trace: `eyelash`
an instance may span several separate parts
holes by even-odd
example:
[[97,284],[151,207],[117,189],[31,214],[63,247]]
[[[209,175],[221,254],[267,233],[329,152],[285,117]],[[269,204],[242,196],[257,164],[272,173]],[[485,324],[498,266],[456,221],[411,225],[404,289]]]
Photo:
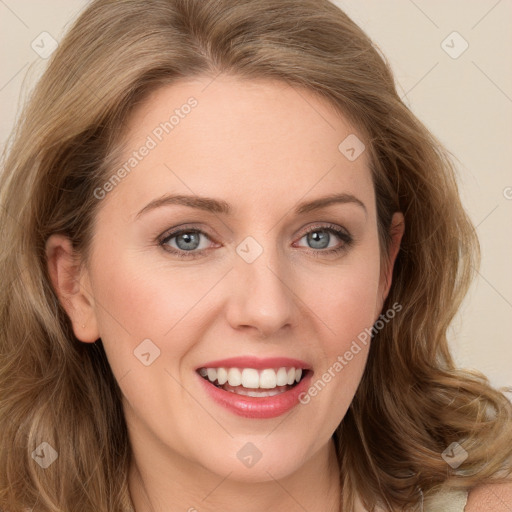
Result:
[[[335,255],[347,250],[353,244],[354,240],[352,236],[345,231],[333,224],[327,224],[325,225],[313,226],[301,235],[299,240],[313,232],[322,231],[333,233],[339,237],[344,243],[338,247],[327,249],[320,249],[316,250],[312,248],[308,250],[314,257],[318,257]],[[168,233],[158,240],[158,245],[162,247],[165,251],[169,252],[180,258],[187,259],[194,259],[202,256],[208,249],[190,251],[178,250],[174,248],[170,248],[166,244],[172,239],[184,233],[199,233],[210,239],[207,233],[199,229],[190,227],[191,228],[184,228]]]

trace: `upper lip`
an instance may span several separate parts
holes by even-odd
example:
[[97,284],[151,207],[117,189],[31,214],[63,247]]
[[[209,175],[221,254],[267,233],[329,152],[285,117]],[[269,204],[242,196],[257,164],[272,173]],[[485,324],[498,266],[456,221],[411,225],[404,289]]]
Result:
[[218,368],[222,367],[226,368],[248,368],[261,369],[272,368],[289,367],[300,368],[309,370],[311,369],[311,365],[301,360],[293,358],[283,357],[259,358],[251,356],[241,356],[239,357],[229,358],[220,360],[210,361],[196,368],[197,371],[201,368]]

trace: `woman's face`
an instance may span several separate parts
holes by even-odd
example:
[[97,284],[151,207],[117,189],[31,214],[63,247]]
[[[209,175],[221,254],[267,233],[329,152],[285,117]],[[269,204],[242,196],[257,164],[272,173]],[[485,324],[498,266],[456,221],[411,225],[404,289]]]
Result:
[[[127,127],[124,173],[112,168],[112,176],[97,193],[100,209],[96,219],[90,264],[80,277],[82,299],[70,313],[78,339],[90,342],[101,337],[114,374],[123,393],[123,405],[136,456],[154,461],[173,460],[241,481],[262,481],[290,475],[326,446],[349,407],[365,367],[369,345],[360,341],[379,317],[389,284],[390,268],[381,268],[373,184],[361,135],[325,103],[308,92],[277,82],[240,80],[225,76],[184,81],[157,91],[135,111]],[[212,380],[229,378],[231,392],[211,384],[201,375],[208,369]],[[299,376],[301,368],[303,378],[296,388],[282,383]],[[241,392],[274,395],[265,397],[241,396]],[[338,195],[338,201],[323,201]]]

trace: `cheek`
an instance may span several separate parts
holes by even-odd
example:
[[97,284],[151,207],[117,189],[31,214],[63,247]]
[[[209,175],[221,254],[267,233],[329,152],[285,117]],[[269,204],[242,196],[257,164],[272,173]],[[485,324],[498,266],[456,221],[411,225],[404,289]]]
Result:
[[364,328],[372,326],[377,313],[376,307],[379,290],[379,259],[372,253],[366,254],[360,253],[345,264],[332,271],[322,279],[322,286],[317,288],[310,300],[312,304],[316,304],[316,310],[320,317],[333,332],[338,343],[345,343],[358,335]]
[[206,267],[199,269],[177,265],[171,266],[164,260],[156,261],[139,252],[121,247],[111,248],[111,257],[107,256],[94,269],[94,290],[97,300],[96,313],[101,337],[112,368],[116,376],[122,376],[129,370],[140,370],[141,365],[134,356],[143,341],[149,339],[156,346],[155,353],[160,354],[151,367],[173,368],[191,347],[202,331],[205,320],[205,312],[210,296],[206,297],[225,271]]
[[94,275],[94,287],[99,302],[97,312],[101,318],[103,327],[118,322],[118,329],[124,329],[134,336],[147,336],[151,334],[161,336],[171,329],[176,322],[196,303],[210,284],[197,278],[198,273],[185,268],[177,266],[173,269],[163,261],[156,261],[143,252],[123,247],[118,247],[111,250],[111,254],[96,263]]
[[379,262],[373,255],[365,258],[359,253],[358,262],[341,267],[327,279],[322,279],[323,287],[317,289],[315,296],[310,295],[308,302],[316,305],[313,309],[320,319],[316,324],[319,347],[323,352],[322,362],[312,379],[311,385],[302,398],[302,403],[314,408],[316,416],[326,418],[324,427],[334,430],[345,415],[356,392],[364,371],[371,342],[371,331],[375,317],[378,290]]
[[[96,266],[94,277],[95,310],[100,336],[102,340],[114,373],[121,376],[127,371],[141,365],[133,356],[143,341],[149,339],[157,348],[153,350],[163,356],[170,352],[174,359],[187,349],[186,345],[187,341],[174,334],[178,333],[183,321],[188,322],[187,314],[200,299],[208,282],[204,286],[183,282],[185,274],[179,269],[171,275],[157,268],[144,264],[144,258],[121,251],[117,253],[123,256]],[[154,362],[162,364],[162,357]]]
[[157,416],[164,411],[154,407],[154,403],[165,404],[171,395],[178,400],[183,390],[175,378],[180,376],[178,365],[191,346],[190,325],[197,321],[198,308],[194,308],[211,283],[195,284],[185,282],[188,274],[179,269],[171,273],[167,270],[145,264],[143,257],[126,252],[121,259],[96,267],[95,286],[97,298],[96,314],[101,337],[110,366],[126,400],[143,417],[153,417],[156,422],[165,420]]

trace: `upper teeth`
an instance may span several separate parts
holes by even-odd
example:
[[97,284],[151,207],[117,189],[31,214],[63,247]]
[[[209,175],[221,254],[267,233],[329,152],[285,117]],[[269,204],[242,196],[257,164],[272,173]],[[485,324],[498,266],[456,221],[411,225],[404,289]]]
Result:
[[211,383],[217,381],[219,385],[224,385],[227,381],[230,386],[242,386],[246,388],[258,388],[271,389],[277,386],[291,385],[295,382],[299,382],[302,375],[302,369],[288,368],[282,367],[276,370],[271,368],[260,370],[249,368],[240,369],[238,368],[224,368],[202,368],[198,371],[203,377],[207,377]]

